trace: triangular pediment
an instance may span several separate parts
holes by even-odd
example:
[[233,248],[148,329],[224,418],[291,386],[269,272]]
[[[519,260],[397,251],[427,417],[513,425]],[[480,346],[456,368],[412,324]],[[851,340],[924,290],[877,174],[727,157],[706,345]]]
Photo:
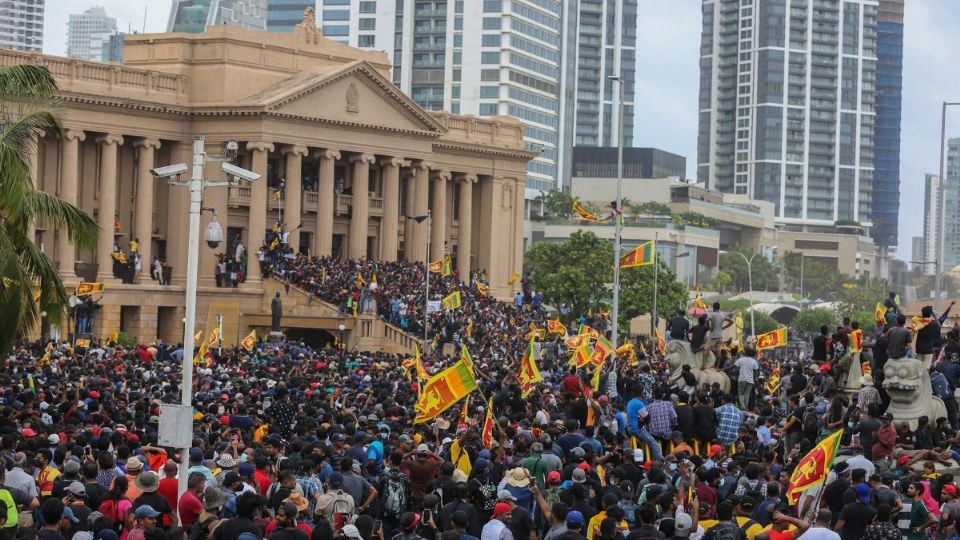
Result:
[[354,125],[397,132],[415,132],[441,135],[446,131],[435,119],[367,63],[361,61],[339,66],[316,69],[304,72],[270,87],[244,101],[248,104],[255,104],[274,114],[303,118],[343,125]]

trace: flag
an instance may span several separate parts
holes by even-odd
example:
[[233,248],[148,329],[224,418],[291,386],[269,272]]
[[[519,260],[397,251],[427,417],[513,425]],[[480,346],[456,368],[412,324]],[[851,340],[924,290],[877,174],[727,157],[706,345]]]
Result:
[[591,379],[591,387],[594,392],[599,392],[604,363],[605,362],[601,362],[601,364],[597,366]]
[[620,268],[630,268],[650,265],[653,264],[655,257],[655,242],[652,240],[639,245],[633,250],[622,256],[619,263]]
[[371,284],[376,284],[378,283],[377,278],[377,276],[375,272],[373,272],[371,278]]
[[656,329],[657,346],[658,350],[661,355],[665,355],[666,349],[666,341],[659,329]]
[[257,337],[255,329],[254,329],[242,340],[241,345],[247,352],[251,352],[256,345]]
[[202,413],[195,408],[194,407],[192,414],[192,419],[196,421],[202,419],[203,417],[203,413]]
[[579,334],[570,337],[564,340],[566,346],[570,349],[575,349],[581,347],[585,343],[589,343],[589,336],[583,334]]
[[355,286],[359,288],[362,288],[366,286],[366,282],[360,273],[358,272],[355,279]]
[[27,374],[29,390],[30,389],[34,394],[37,394],[37,392],[34,379],[32,374]]
[[75,340],[75,347],[79,348],[83,348],[86,349],[90,347],[90,339],[88,338],[79,338]]
[[777,329],[757,336],[756,350],[759,351],[780,347],[785,345],[787,340],[787,332],[786,327],[781,327]]
[[[460,416],[458,421],[457,426],[466,425],[468,424],[468,415],[469,411],[470,395],[468,394],[464,399]],[[453,461],[455,464],[456,462],[454,459]]]
[[528,341],[532,339],[536,338],[540,340],[544,340],[546,336],[546,330],[541,328],[537,328],[532,322],[530,326],[530,331],[524,335],[524,339]]
[[766,383],[766,389],[769,394],[774,395],[778,391],[781,384],[781,374],[780,365],[781,364],[777,363],[771,372],[769,377]]
[[820,442],[802,458],[791,476],[786,493],[789,504],[795,504],[801,493],[810,488],[820,484],[825,480],[834,460],[844,430],[840,429]]
[[576,349],[571,357],[570,364],[574,366],[578,369],[582,368],[589,364],[594,354],[593,346],[591,348],[589,341],[582,343],[582,345]]
[[92,283],[82,282],[77,285],[75,293],[78,296],[84,296],[89,295],[95,293],[100,293],[104,291],[105,287],[105,283]]
[[201,339],[202,335],[202,331],[197,331],[197,332],[194,336],[194,343],[195,345],[199,343]]
[[118,343],[119,335],[119,330],[115,330],[111,336],[110,335],[110,340],[111,344],[116,344]]
[[448,277],[452,275],[452,268],[451,259],[449,255],[445,255],[442,261],[442,265],[441,274],[444,277]]
[[201,361],[206,355],[207,346],[207,342],[205,341],[201,343],[201,344],[194,357],[193,362],[194,366],[200,365]]
[[212,331],[209,338],[209,347],[213,347],[217,345],[219,341],[219,327],[215,327]]
[[274,200],[280,200],[282,191],[281,190],[277,190],[273,192],[272,199]]
[[268,250],[272,251],[276,250],[279,247],[280,243],[280,239],[279,237],[275,237],[271,243]]
[[600,337],[600,333],[596,330],[589,326],[585,324],[581,324],[578,333],[581,335],[586,335],[590,338],[594,338],[595,339]]
[[476,290],[477,288],[478,293],[485,297],[489,295],[489,286],[485,284],[479,282],[475,282]]
[[542,377],[536,361],[535,355],[534,340],[529,340],[527,349],[521,361],[519,379],[521,383],[522,397],[525,398],[530,394],[535,387],[537,383],[542,381]]
[[699,309],[706,311],[708,310],[708,305],[703,301],[701,293],[698,291],[695,298],[695,306]]
[[559,319],[549,320],[547,322],[547,329],[549,333],[561,335],[565,335],[567,331],[566,327],[564,326]]
[[493,407],[492,396],[488,401],[486,408],[485,415],[480,438],[484,448],[491,449],[493,446],[493,433],[495,420],[493,416]]
[[578,214],[579,218],[589,221],[595,222],[599,222],[606,221],[606,219],[603,219],[595,215],[584,209],[580,202],[575,200],[572,207],[573,211]]
[[418,380],[427,381],[430,379],[430,376],[423,364],[421,354],[418,346],[415,343],[415,356],[414,361]]
[[426,383],[422,392],[415,405],[416,415],[415,423],[419,424],[432,420],[448,409],[465,396],[477,388],[477,384],[472,369],[461,360],[449,368],[437,374]]
[[607,358],[615,349],[611,342],[605,336],[601,336],[596,339],[594,346],[594,354],[590,361],[596,366],[599,367],[603,365]]
[[429,263],[429,272],[438,274],[442,274],[444,261],[442,260],[434,261]]
[[513,272],[511,275],[509,282],[508,280],[508,285],[511,286],[515,284],[521,277],[521,273],[519,272]]
[[851,332],[849,336],[850,340],[850,353],[861,353],[863,349],[863,333],[861,329],[856,329]]
[[743,347],[743,340],[744,320],[741,313],[737,312],[734,322],[737,342],[738,346]]
[[458,290],[448,295],[442,299],[441,304],[443,309],[450,309],[461,308],[462,302],[460,291]]
[[918,332],[931,323],[934,320],[930,318],[923,318],[918,316],[914,316],[911,321],[912,323],[912,332]]
[[473,337],[474,325],[474,321],[475,320],[471,319],[468,324],[466,330],[466,336],[469,337]]
[[464,362],[466,366],[473,370],[474,364],[472,357],[467,349],[466,345],[462,345],[461,349],[460,360]]
[[878,302],[875,308],[875,321],[877,326],[884,326],[886,323],[886,307],[882,303]]
[[115,259],[118,263],[123,264],[127,264],[127,260],[125,254],[121,251],[115,251],[111,253],[114,260]]

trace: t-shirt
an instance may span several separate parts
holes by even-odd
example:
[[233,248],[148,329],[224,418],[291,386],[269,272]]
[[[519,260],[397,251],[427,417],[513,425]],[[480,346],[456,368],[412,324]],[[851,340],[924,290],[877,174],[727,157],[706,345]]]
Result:
[[684,316],[677,316],[669,321],[668,327],[669,329],[671,339],[686,340],[688,332],[690,327],[689,322]]
[[713,339],[722,339],[723,335],[723,325],[727,318],[727,314],[721,311],[713,311],[708,314],[710,329],[709,337]]
[[269,540],[309,540],[309,536],[304,531],[297,528],[292,529],[280,529],[276,530],[269,535]]
[[846,522],[840,536],[844,540],[854,540],[862,536],[865,529],[873,520],[878,512],[871,505],[858,502],[846,504],[841,511],[838,519]]
[[219,524],[215,530],[213,536],[215,540],[232,540],[237,539],[243,533],[250,533],[259,539],[263,538],[260,527],[252,520],[240,518],[236,518],[226,520]]
[[800,536],[797,540],[840,540],[840,536],[832,530],[824,527],[814,526],[809,529]]
[[173,512],[173,510],[166,498],[156,492],[151,492],[147,493],[143,493],[133,501],[133,510],[136,511],[140,506],[149,505],[162,514],[168,514]]
[[690,339],[691,349],[694,351],[698,351],[704,345],[706,337],[710,329],[705,325],[698,324],[693,327],[690,332]]
[[813,340],[813,349],[811,359],[820,363],[826,361],[827,355],[827,337],[823,335],[818,335]]
[[907,356],[907,345],[910,340],[910,331],[901,326],[896,326],[887,331],[887,354],[888,358],[902,358]]
[[909,528],[906,533],[907,540],[922,540],[926,538],[926,532],[922,531],[914,532],[913,530],[925,524],[928,520],[928,515],[929,513],[925,505],[922,501],[914,501],[911,507],[909,517]]
[[754,377],[756,371],[759,370],[759,365],[754,358],[747,356],[743,356],[736,360],[735,365],[739,368],[738,377],[738,382],[744,382],[752,384],[756,381]]
[[203,511],[203,505],[199,499],[192,492],[188,490],[181,497],[178,506],[179,515],[181,523],[184,527],[191,527],[198,517]]
[[66,540],[64,536],[59,533],[59,532],[46,529],[43,529],[37,532],[37,537],[41,540]]
[[881,427],[881,423],[878,419],[868,417],[862,420],[859,424],[860,443],[865,455],[871,455],[874,443],[874,438],[876,431]]

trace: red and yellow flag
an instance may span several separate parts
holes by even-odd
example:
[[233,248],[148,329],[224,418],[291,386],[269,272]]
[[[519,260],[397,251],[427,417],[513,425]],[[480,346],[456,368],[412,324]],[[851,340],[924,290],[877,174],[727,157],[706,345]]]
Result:
[[469,413],[470,396],[468,394],[463,401],[461,412],[457,425],[457,427],[464,426],[468,425]]
[[448,295],[442,299],[441,304],[443,309],[453,309],[460,308],[462,304],[462,300],[461,295],[459,290]]
[[768,393],[772,395],[776,393],[779,389],[781,384],[781,374],[780,365],[778,362],[773,369],[766,383],[766,389]]
[[416,415],[415,423],[420,424],[431,420],[444,412],[478,387],[472,370],[462,359],[449,368],[437,374],[426,383],[422,392],[415,405]]
[[934,320],[930,318],[923,318],[919,316],[914,316],[911,321],[912,325],[911,330],[914,332],[918,332],[931,323]]
[[567,331],[566,327],[561,322],[559,318],[554,320],[547,320],[547,329],[549,333],[561,335],[565,335]]
[[594,346],[594,353],[591,362],[593,365],[598,367],[603,365],[607,358],[615,349],[611,342],[605,336],[601,336],[596,339]]
[[197,332],[194,336],[194,344],[196,345],[200,343],[202,335],[202,331],[197,331]]
[[82,348],[86,349],[90,347],[91,341],[89,338],[77,338],[74,343],[76,348]]
[[644,266],[653,264],[655,257],[655,241],[651,240],[641,244],[631,251],[621,257],[619,262],[620,268],[628,268]]
[[493,447],[493,433],[495,420],[493,414],[493,407],[492,396],[488,401],[486,408],[484,420],[481,433],[481,443],[485,448],[490,449]]
[[786,345],[787,339],[787,331],[786,327],[782,327],[775,330],[757,336],[756,350],[760,351],[780,347]]
[[875,308],[875,323],[879,326],[884,326],[886,323],[886,315],[887,309],[882,303],[878,302]]
[[581,324],[578,333],[581,335],[585,335],[591,338],[595,339],[600,337],[600,333],[596,330],[589,326],[585,324]]
[[529,332],[525,334],[524,339],[528,341],[534,338],[541,340],[541,341],[545,339],[546,335],[546,329],[538,328],[531,322]]
[[427,381],[430,379],[430,375],[426,370],[423,364],[421,354],[418,345],[415,344],[415,355],[414,362],[418,380]]
[[213,347],[217,345],[219,341],[219,327],[215,327],[212,331],[209,337],[208,341],[209,347]]
[[850,340],[850,353],[861,353],[863,350],[863,333],[861,329],[856,329],[851,332],[849,336]]
[[657,344],[658,350],[661,355],[665,355],[666,351],[666,342],[665,338],[661,332],[656,328],[656,332]]
[[513,272],[511,275],[509,282],[508,280],[508,285],[511,286],[517,282],[521,277],[521,273],[519,272]]
[[589,364],[594,355],[594,350],[589,341],[586,341],[576,349],[572,355],[570,361],[570,365],[574,366],[578,369],[582,368]]
[[481,295],[485,297],[489,295],[489,286],[485,284],[479,282],[475,282],[475,285],[477,290]]
[[444,262],[442,258],[441,260],[435,261],[429,263],[429,271],[432,273],[442,274],[443,270],[443,264]]
[[566,345],[570,349],[576,349],[580,347],[585,343],[589,342],[590,338],[588,335],[582,334],[578,334],[565,339],[564,341]]
[[572,209],[579,217],[581,219],[594,222],[601,222],[608,220],[599,217],[586,210],[580,203],[581,202],[575,200],[573,203]]
[[802,492],[821,483],[825,480],[834,460],[844,430],[840,429],[835,433],[824,439],[801,459],[790,478],[789,486],[786,493],[789,504],[795,504]]
[[75,293],[78,296],[85,296],[90,294],[103,292],[105,288],[105,283],[92,283],[82,282],[77,285]]
[[861,362],[861,369],[862,375],[867,376],[872,376],[872,367],[870,362],[868,361],[863,361],[865,362]]
[[241,341],[241,345],[247,352],[251,352],[256,345],[257,337],[255,329],[254,329]]
[[521,361],[519,379],[521,383],[522,397],[525,398],[530,394],[535,387],[537,383],[542,381],[542,377],[537,364],[534,351],[535,351],[533,339],[529,340],[527,349]]

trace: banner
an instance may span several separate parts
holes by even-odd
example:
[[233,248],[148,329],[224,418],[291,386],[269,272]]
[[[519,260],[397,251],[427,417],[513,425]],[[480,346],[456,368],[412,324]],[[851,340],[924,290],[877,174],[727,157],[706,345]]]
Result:
[[415,423],[419,424],[434,419],[455,404],[461,399],[478,387],[471,368],[462,361],[458,361],[455,365],[434,376],[426,383],[422,392],[415,405],[416,415]]
[[620,257],[619,268],[629,268],[645,266],[653,264],[655,257],[655,242],[652,240],[639,245],[637,248]]
[[585,209],[580,203],[580,201],[573,201],[572,209],[579,217],[581,219],[594,222],[600,222],[607,221],[607,219],[598,217]]
[[756,349],[758,351],[776,348],[786,345],[787,339],[787,331],[786,327],[782,327],[775,330],[757,336]]
[[105,283],[92,283],[82,282],[77,285],[75,293],[78,296],[84,296],[89,295],[95,293],[102,293],[105,288]]
[[804,491],[821,483],[825,480],[834,460],[844,430],[840,429],[820,442],[801,459],[791,476],[786,493],[789,504],[795,504],[800,494]]

